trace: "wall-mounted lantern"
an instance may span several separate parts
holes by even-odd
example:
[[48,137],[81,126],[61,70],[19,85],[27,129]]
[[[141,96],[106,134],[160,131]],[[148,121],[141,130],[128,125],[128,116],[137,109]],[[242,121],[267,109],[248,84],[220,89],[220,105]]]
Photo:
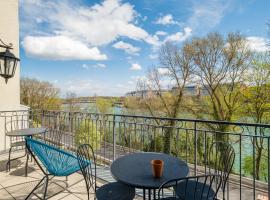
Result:
[[0,76],[4,78],[7,84],[8,79],[13,77],[15,73],[17,65],[17,63],[21,60],[18,58],[12,53],[9,51],[14,48],[12,48],[12,44],[6,45],[0,38],[0,47],[5,49],[5,51],[3,52],[0,51]]

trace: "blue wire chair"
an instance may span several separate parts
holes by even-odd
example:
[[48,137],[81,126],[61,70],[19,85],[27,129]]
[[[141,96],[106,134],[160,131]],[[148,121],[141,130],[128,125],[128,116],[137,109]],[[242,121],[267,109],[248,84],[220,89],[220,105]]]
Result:
[[88,200],[90,199],[90,189],[92,189],[95,195],[95,199],[102,200],[131,200],[134,198],[135,194],[135,188],[122,184],[118,182],[114,182],[106,184],[100,187],[97,187],[96,180],[96,160],[93,149],[89,144],[83,144],[78,147],[77,154],[78,159],[81,170],[82,173],[85,180],[87,191],[88,196]]
[[[158,199],[161,200],[215,200],[217,196],[217,194],[220,188],[222,180],[221,175],[202,175],[200,176],[188,177],[177,179],[173,179],[163,183],[159,189],[158,194]],[[173,187],[171,190],[167,189],[171,187]],[[168,190],[165,193],[164,190]],[[169,190],[171,192],[168,194]]]
[[[47,144],[43,142],[30,138],[27,137],[25,140],[26,140],[26,146],[28,150],[31,154],[44,175],[44,176],[31,192],[26,198],[27,199],[33,194],[35,190],[39,187],[43,180],[45,181],[45,188],[43,196],[43,199],[47,198],[46,197],[47,190],[49,178],[49,176],[68,176],[80,170],[80,167],[76,156],[70,153],[53,146]],[[44,167],[41,166],[41,162],[42,164]]]

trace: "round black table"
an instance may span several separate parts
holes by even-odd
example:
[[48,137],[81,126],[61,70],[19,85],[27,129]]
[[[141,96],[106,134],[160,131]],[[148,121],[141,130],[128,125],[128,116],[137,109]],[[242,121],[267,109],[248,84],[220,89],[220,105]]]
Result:
[[[112,163],[111,168],[111,173],[114,178],[118,181],[133,187],[143,189],[143,198],[146,199],[145,190],[148,190],[148,199],[151,199],[151,191],[154,190],[154,199],[156,198],[156,194],[155,190],[159,188],[163,182],[176,178],[182,178],[188,176],[189,170],[187,163],[177,158],[170,155],[161,153],[146,152],[144,153],[135,153],[124,156],[117,159]],[[164,161],[164,167],[163,176],[160,178],[154,178],[152,174],[151,159],[159,159]]]
[[[31,137],[35,135],[42,134],[44,134],[47,130],[47,128],[40,127],[38,128],[29,128],[21,129],[10,131],[6,133],[6,136],[13,137]],[[28,160],[28,153],[26,149],[26,155],[27,157],[25,169],[25,176],[27,176]],[[16,157],[18,158],[13,158],[12,161],[18,159],[23,157]],[[8,162],[10,165],[10,155],[9,158]]]

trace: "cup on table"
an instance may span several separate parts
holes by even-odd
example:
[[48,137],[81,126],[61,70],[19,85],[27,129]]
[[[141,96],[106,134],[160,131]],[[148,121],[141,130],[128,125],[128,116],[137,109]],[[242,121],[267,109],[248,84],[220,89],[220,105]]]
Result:
[[164,161],[162,160],[151,160],[152,170],[153,175],[155,178],[159,178],[162,177],[163,173],[164,165]]

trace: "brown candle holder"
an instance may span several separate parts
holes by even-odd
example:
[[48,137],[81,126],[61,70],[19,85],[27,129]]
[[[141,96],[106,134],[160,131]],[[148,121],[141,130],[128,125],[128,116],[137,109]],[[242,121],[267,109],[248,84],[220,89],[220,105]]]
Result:
[[152,167],[152,171],[153,175],[155,178],[159,178],[162,177],[163,173],[164,165],[164,161],[162,160],[152,160],[151,163]]

